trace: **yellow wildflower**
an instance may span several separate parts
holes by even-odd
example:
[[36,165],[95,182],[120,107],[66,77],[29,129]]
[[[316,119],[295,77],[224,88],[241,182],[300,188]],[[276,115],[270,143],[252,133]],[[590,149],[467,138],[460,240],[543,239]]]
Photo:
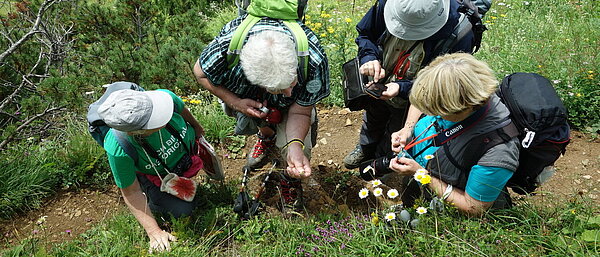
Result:
[[327,32],[331,34],[335,32],[335,31],[333,27],[327,27]]
[[422,179],[420,181],[421,184],[424,185],[429,184],[431,181],[431,176],[429,175],[424,175]]
[[314,23],[315,30],[316,29],[318,29],[322,27],[322,23],[318,22],[316,23]]
[[371,220],[372,224],[377,225],[379,222],[379,218],[377,216],[373,216]]
[[321,37],[325,37],[328,35],[325,33],[320,34]]
[[346,18],[345,21],[347,23],[351,23],[352,21],[352,19],[350,18]]

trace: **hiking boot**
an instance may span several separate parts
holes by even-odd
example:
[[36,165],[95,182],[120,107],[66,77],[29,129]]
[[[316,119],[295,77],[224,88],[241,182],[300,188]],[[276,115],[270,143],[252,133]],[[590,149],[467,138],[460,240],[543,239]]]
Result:
[[266,138],[262,136],[257,134],[258,139],[253,148],[252,152],[248,155],[246,165],[247,166],[254,169],[262,167],[268,161],[268,157],[275,145],[275,136],[269,137],[271,138]]
[[358,168],[361,163],[365,161],[365,156],[360,144],[357,144],[354,150],[347,154],[343,160],[344,164],[347,169],[353,169]]
[[279,190],[283,204],[282,208],[282,212],[286,213],[289,212],[297,212],[301,210],[303,205],[303,193],[301,181],[298,179],[290,178],[285,175],[282,175],[280,181]]

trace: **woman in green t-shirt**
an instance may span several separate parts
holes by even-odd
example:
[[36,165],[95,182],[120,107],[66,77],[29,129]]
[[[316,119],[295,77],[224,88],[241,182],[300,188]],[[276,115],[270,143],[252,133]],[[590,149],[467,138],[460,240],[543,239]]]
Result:
[[[189,184],[194,182],[185,178],[195,175],[203,166],[199,157],[192,154],[196,139],[204,134],[203,128],[186,107],[181,99],[168,90],[140,91],[126,89],[113,92],[98,109],[98,113],[105,123],[112,128],[105,136],[104,146],[115,181],[121,191],[126,204],[138,221],[144,228],[150,240],[150,251],[170,250],[170,241],[177,240],[174,236],[160,228],[151,212],[177,217],[189,215],[196,205],[191,192],[186,197],[169,190],[166,181],[182,181]],[[128,153],[134,151],[137,155],[136,161]],[[167,180],[175,175],[175,180]],[[123,146],[123,140],[128,143]],[[191,190],[195,193],[195,187]]]

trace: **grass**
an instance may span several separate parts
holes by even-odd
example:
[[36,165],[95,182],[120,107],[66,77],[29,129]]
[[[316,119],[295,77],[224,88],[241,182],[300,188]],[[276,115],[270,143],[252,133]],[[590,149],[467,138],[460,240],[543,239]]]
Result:
[[[216,198],[216,194],[231,196],[236,192],[232,185],[203,187],[206,205],[193,217],[173,221],[168,227],[178,238],[171,252],[160,256],[373,256],[526,256],[594,256],[599,254],[598,239],[585,239],[584,233],[596,233],[597,238],[600,227],[600,216],[594,213],[593,202],[580,198],[566,205],[552,208],[542,208],[523,203],[509,211],[489,213],[481,219],[472,219],[464,217],[451,208],[447,208],[444,213],[431,212],[418,216],[420,223],[414,228],[402,223],[373,222],[370,216],[359,213],[348,215],[323,215],[311,216],[305,219],[289,219],[268,214],[246,221],[238,221],[231,208],[232,197]],[[33,235],[18,246],[4,252],[4,256],[145,256],[148,245],[145,233],[130,214],[122,213],[70,241],[57,245],[47,245],[43,237]]]

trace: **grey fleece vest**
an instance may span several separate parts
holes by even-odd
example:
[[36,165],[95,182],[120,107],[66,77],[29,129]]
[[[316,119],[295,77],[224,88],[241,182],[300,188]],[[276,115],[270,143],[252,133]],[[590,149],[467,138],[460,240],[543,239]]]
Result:
[[[469,154],[464,153],[471,153],[486,143],[486,137],[481,137],[489,132],[505,126],[510,122],[508,109],[494,93],[490,99],[490,106],[487,114],[471,128],[467,130],[457,137],[442,146],[434,153],[435,158],[429,161],[427,165],[427,169],[431,175],[462,190],[465,189],[470,169],[475,165],[504,168],[514,172],[518,166],[519,148],[519,142],[517,138],[513,138],[506,143],[502,143],[491,148],[478,160],[467,161]],[[451,160],[462,166],[462,169],[453,164]]]

